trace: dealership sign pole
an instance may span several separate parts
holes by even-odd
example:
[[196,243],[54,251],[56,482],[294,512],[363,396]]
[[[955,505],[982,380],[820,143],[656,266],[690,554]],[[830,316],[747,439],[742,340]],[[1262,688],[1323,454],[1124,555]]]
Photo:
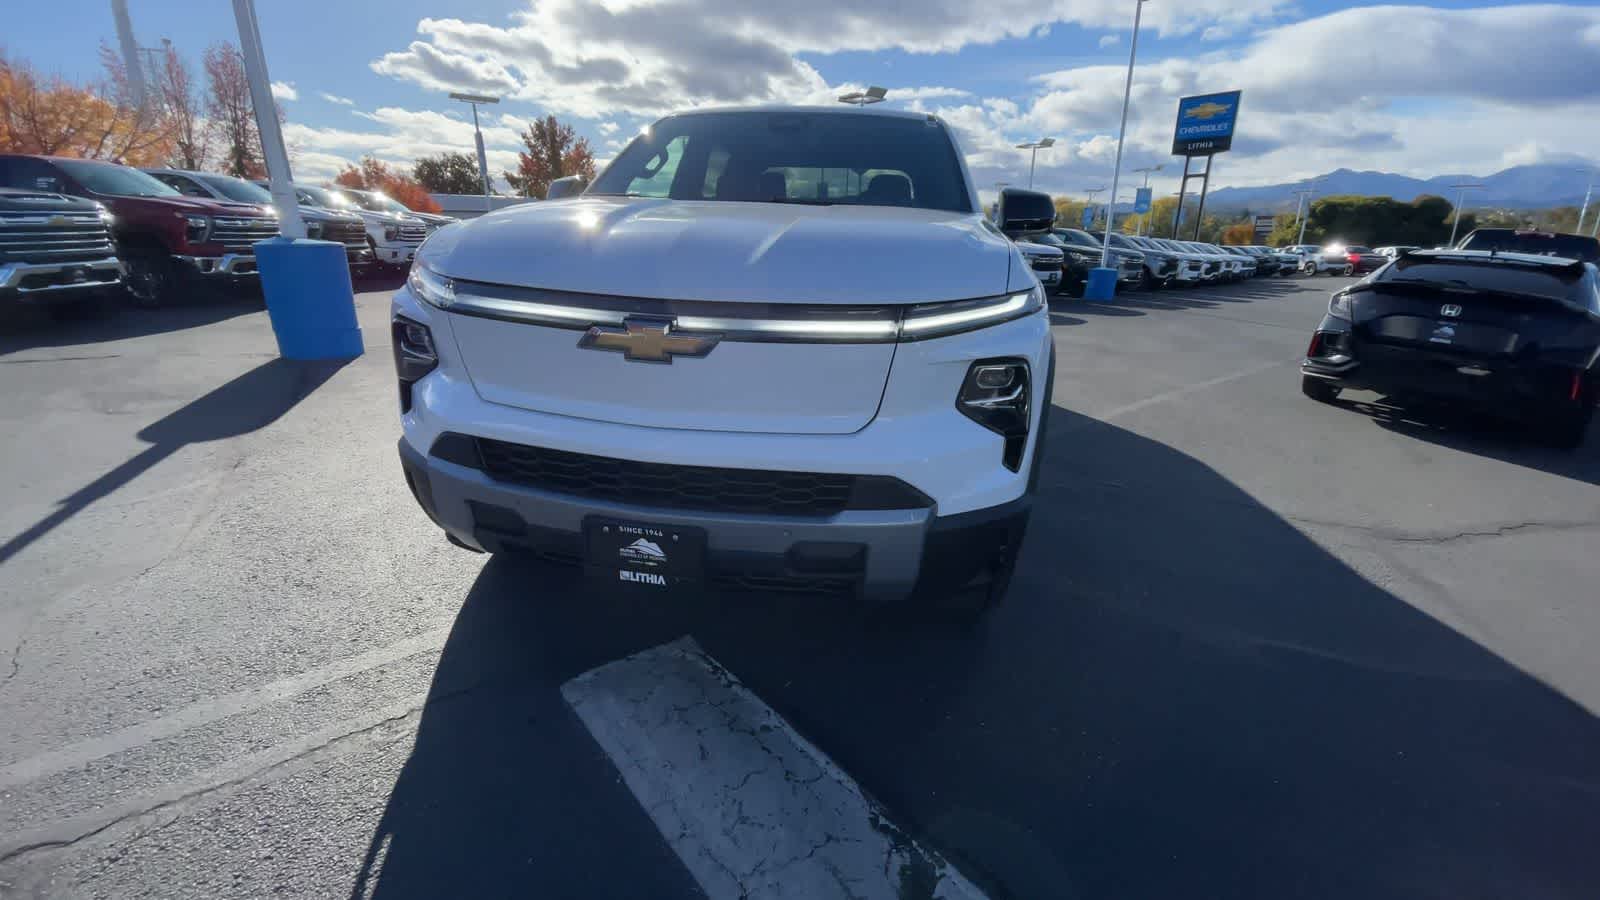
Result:
[[[1180,100],[1172,154],[1185,157],[1184,168],[1174,220],[1174,237],[1177,237],[1187,185],[1191,179],[1198,178],[1202,181],[1199,204],[1194,220],[1193,240],[1199,240],[1205,200],[1208,191],[1213,155],[1231,150],[1241,91],[1185,97]],[[1191,173],[1192,159],[1203,156],[1206,161],[1205,170]]]

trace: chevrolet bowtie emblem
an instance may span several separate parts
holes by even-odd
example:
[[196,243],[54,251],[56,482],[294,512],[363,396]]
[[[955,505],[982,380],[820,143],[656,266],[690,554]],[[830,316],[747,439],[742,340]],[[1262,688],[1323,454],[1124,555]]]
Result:
[[664,318],[628,317],[621,327],[600,325],[590,326],[578,343],[578,348],[617,351],[622,352],[626,360],[662,363],[671,363],[674,356],[704,357],[721,341],[721,335],[709,333],[687,333],[674,331],[674,320]]

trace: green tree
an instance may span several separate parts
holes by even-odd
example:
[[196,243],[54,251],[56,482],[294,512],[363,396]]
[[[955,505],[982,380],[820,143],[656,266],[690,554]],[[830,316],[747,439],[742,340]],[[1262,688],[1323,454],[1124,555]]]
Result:
[[446,152],[431,156],[418,157],[413,166],[413,178],[431,193],[454,194],[480,194],[483,188],[476,158],[471,154],[460,152]]

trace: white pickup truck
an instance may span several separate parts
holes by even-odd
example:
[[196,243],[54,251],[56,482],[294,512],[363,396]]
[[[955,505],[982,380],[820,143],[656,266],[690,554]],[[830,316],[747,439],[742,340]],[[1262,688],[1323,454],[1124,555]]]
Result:
[[945,123],[924,113],[769,107],[684,113],[663,118],[632,141],[582,195],[509,208],[433,233],[391,305],[405,476],[419,503],[454,543],[473,550],[520,551],[575,565],[626,590],[667,591],[686,586],[839,591],[872,603],[912,598],[973,614],[992,606],[1007,589],[1028,522],[1052,380],[1054,352],[1043,290],[1016,245],[984,217],[965,163]]

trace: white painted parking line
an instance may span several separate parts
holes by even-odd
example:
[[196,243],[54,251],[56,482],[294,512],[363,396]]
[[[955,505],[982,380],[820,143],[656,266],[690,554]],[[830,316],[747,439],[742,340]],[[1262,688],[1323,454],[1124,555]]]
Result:
[[979,898],[985,895],[950,864],[903,833],[851,778],[687,637],[589,671],[562,686],[563,696],[613,762],[643,808],[711,900],[726,898],[866,898],[890,900],[906,897]]
[[1095,418],[1105,421],[1188,395],[1276,368],[1297,363],[1299,358],[1291,360],[1265,362],[1240,371],[1183,386],[1151,396],[1135,402],[1093,414]]

